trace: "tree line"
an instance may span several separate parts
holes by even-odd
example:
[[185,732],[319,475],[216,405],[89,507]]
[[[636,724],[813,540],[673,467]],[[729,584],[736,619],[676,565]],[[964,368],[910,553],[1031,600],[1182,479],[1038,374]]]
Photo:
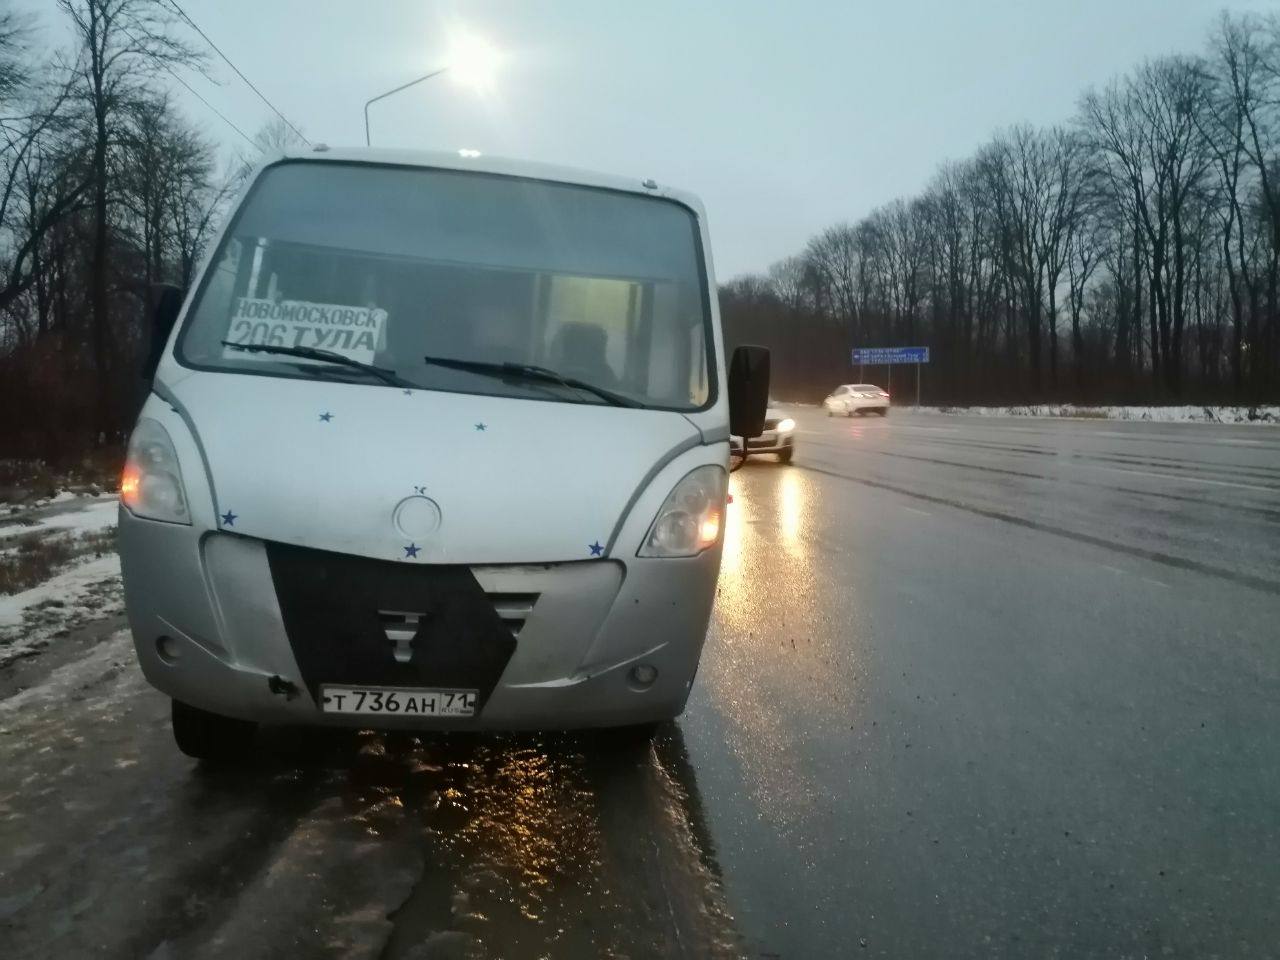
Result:
[[241,183],[252,156],[291,138],[282,122],[263,127],[243,156],[220,162],[215,141],[174,104],[170,85],[206,69],[205,56],[188,40],[175,9],[158,0],[57,0],[57,14],[70,29],[67,48],[48,52],[38,23],[0,2],[0,455],[59,458],[97,444],[119,443],[137,403],[138,373],[160,284],[188,285],[227,198]]
[[[1071,121],[1046,128],[1020,125],[996,134],[969,159],[944,164],[920,195],[881,206],[856,223],[837,223],[811,239],[803,250],[759,274],[736,278],[720,288],[721,310],[729,342],[758,342],[773,348],[776,392],[785,397],[816,399],[851,378],[850,347],[924,345],[932,349],[923,387],[927,401],[946,403],[1043,399],[1121,402],[1257,402],[1276,399],[1280,385],[1280,17],[1223,14],[1212,29],[1203,54],[1161,56],[1084,95]],[[866,372],[884,382],[884,369]]]
[[[745,276],[722,286],[720,297],[729,342],[764,342],[774,350],[774,380],[782,396],[816,398],[850,377],[849,350],[855,346],[929,345],[933,356],[924,381],[926,398],[938,402],[1038,399],[1255,402],[1275,399],[1280,385],[1280,17],[1222,15],[1201,54],[1160,57],[1082,97],[1076,117],[1052,128],[1018,126],[996,135],[969,159],[944,165],[920,196],[888,203],[857,223],[835,224],[762,276]],[[118,443],[131,418],[158,283],[188,284],[227,199],[239,186],[251,159],[296,137],[281,120],[261,129],[243,156],[221,163],[214,139],[177,109],[169,89],[207,66],[173,8],[162,0],[57,0],[56,10],[71,40],[50,53],[36,24],[0,0],[0,456],[60,456],[96,443]]]

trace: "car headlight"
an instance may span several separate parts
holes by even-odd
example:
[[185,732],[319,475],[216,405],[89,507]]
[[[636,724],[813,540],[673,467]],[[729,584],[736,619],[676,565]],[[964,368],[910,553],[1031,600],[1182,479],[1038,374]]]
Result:
[[790,418],[785,418],[780,420],[775,429],[779,432],[788,432],[794,429],[796,425],[794,419]]
[[676,484],[659,511],[637,556],[644,557],[688,557],[697,555],[717,542],[720,534],[726,500],[727,474],[721,466],[705,465],[692,470]]
[[136,516],[173,523],[190,524],[191,520],[177,456],[168,433],[160,423],[144,417],[138,423],[130,439],[121,484],[121,501]]

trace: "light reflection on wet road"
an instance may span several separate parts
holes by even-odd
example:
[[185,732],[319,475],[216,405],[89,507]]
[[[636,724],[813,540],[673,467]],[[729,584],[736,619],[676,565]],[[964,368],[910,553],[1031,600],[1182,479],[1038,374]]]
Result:
[[[244,770],[200,770],[171,747],[165,701],[140,681],[125,637],[71,636],[68,649],[24,664],[0,689],[0,956],[493,958],[583,957],[1106,956],[1265,956],[1274,946],[1270,918],[1280,894],[1280,744],[1280,658],[1273,640],[1280,595],[1276,574],[1280,441],[1261,431],[1182,431],[1136,425],[1004,424],[893,413],[889,420],[828,421],[803,411],[795,464],[752,463],[734,475],[715,617],[689,711],[650,745],[597,736],[439,737],[269,730]],[[1222,486],[1247,473],[1249,489]]]
[[[766,462],[733,475],[723,558],[712,631],[699,679],[703,693],[732,728],[734,734],[723,741],[742,770],[744,782],[765,822],[780,829],[819,799],[821,787],[799,760],[798,745],[824,727],[829,733],[841,725],[858,700],[854,680],[844,671],[831,669],[833,632],[820,628],[835,612],[811,603],[817,585],[813,566],[814,514],[809,507],[814,481],[803,473]],[[801,724],[790,704],[803,704]]]
[[[1280,897],[1280,817],[1272,800],[1280,790],[1280,744],[1268,734],[1280,719],[1280,655],[1273,642],[1280,586],[1272,560],[1279,551],[1280,435],[1267,430],[1203,431],[1135,424],[986,423],[894,413],[888,420],[828,420],[802,411],[795,464],[750,463],[735,474],[720,592],[701,679],[682,724],[702,789],[730,904],[751,954],[796,957],[889,956],[1266,956],[1274,945],[1270,917]],[[1257,491],[1221,486],[1244,473]],[[1097,470],[1120,459],[1124,475]]]
[[[700,799],[679,726],[671,725],[652,743],[594,735],[420,737],[374,733],[265,730],[250,763],[238,770],[200,769],[176,754],[169,742],[164,703],[129,669],[126,637],[119,633],[43,687],[9,699],[0,717],[0,765],[26,774],[0,791],[0,940],[4,956],[303,957],[728,957],[741,955],[741,944],[725,907]],[[78,709],[65,709],[69,689]]]

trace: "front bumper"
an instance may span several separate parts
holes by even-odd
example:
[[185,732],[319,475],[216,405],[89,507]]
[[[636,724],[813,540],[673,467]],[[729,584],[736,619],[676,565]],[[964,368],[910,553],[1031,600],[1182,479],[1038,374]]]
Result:
[[[259,722],[422,729],[561,729],[642,723],[669,719],[683,711],[701,654],[719,567],[719,547],[689,559],[608,559],[533,565],[474,566],[469,569],[516,640],[476,718],[456,719],[341,716],[321,713],[316,701],[317,682],[344,683],[342,675],[317,675],[307,635],[282,612],[266,543],[253,538],[140,519],[121,508],[119,537],[127,608],[140,665],[149,683],[172,697],[211,712]],[[642,662],[658,669],[653,684],[641,689],[630,677],[631,668]],[[379,655],[395,659],[391,641]]]
[[[748,448],[751,453],[778,454],[793,450],[793,432],[764,431],[760,436],[749,440]],[[731,449],[735,455],[740,454],[742,447],[741,437],[732,437],[731,442]]]

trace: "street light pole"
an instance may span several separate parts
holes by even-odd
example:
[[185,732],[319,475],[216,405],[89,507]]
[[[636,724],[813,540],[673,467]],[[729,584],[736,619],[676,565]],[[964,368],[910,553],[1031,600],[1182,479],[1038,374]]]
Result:
[[417,78],[368,100],[364,106],[364,115],[366,135],[366,146],[370,146],[369,108],[371,104],[432,78],[446,71],[449,67],[444,67]]

